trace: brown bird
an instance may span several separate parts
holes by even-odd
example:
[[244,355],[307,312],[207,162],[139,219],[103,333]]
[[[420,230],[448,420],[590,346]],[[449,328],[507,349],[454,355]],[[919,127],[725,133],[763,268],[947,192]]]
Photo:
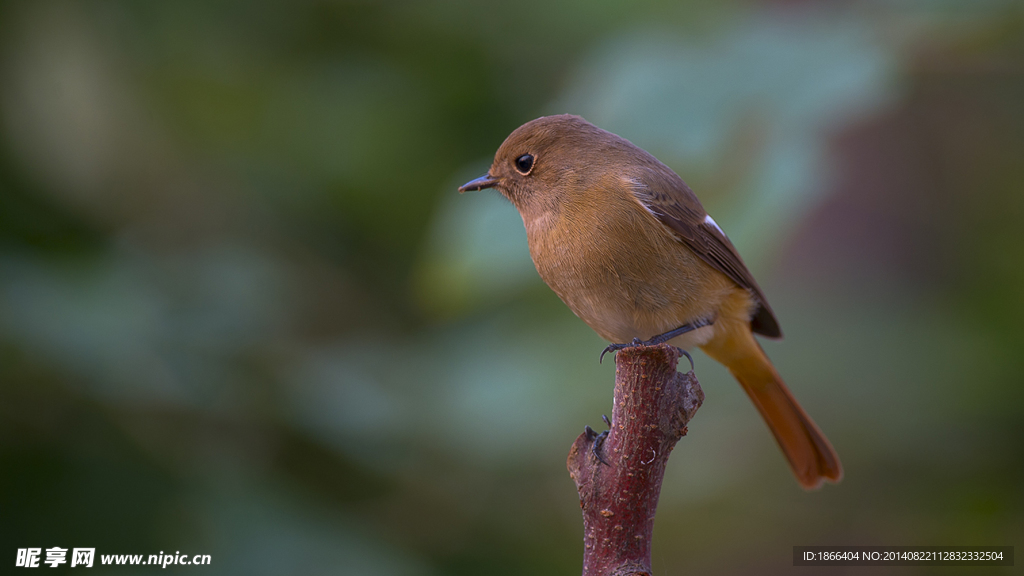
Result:
[[779,324],[763,293],[727,236],[702,206],[693,192],[676,173],[636,145],[571,114],[538,118],[516,129],[500,146],[488,174],[459,187],[459,192],[495,188],[513,203],[521,215],[527,231],[530,254],[541,277],[580,318],[617,349],[636,343],[668,342],[684,350],[696,346],[727,367],[744,388],[773,433],[800,484],[806,489],[819,487],[824,479],[837,483],[843,474],[839,458],[823,434],[796,401],[752,334],[781,338]]

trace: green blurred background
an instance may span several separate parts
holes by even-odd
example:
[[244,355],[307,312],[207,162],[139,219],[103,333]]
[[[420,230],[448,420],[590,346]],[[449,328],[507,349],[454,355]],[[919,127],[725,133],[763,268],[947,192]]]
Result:
[[[788,338],[764,345],[796,394],[832,440],[847,468],[844,482],[810,494],[799,489],[762,421],[726,371],[700,353],[694,356],[707,399],[670,462],[656,524],[653,567],[658,574],[789,574],[796,544],[1021,544],[1024,534],[1024,9],[1014,1],[652,2],[152,2],[107,0],[82,2],[0,2],[0,551],[10,567],[17,547],[96,547],[99,554],[211,553],[214,566],[171,570],[235,575],[334,574],[440,575],[578,574],[583,550],[578,499],[563,462],[575,435],[609,411],[614,367],[596,362],[603,343],[536,277],[519,217],[495,192],[457,195],[456,186],[482,173],[509,131],[542,114],[573,112],[646,148],[682,175],[734,240],[770,298]],[[154,570],[93,567],[94,573],[141,574]],[[926,568],[872,569],[872,573],[927,574]]]

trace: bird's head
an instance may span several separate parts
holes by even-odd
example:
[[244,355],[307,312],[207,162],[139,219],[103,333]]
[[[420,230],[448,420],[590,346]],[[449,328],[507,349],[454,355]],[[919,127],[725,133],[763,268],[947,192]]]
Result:
[[498,149],[488,173],[459,187],[460,192],[494,188],[506,197],[524,214],[537,208],[555,206],[577,191],[592,189],[593,183],[615,171],[615,166],[629,164],[629,155],[643,152],[622,138],[596,127],[579,116],[566,114],[539,118],[526,123],[511,133]]

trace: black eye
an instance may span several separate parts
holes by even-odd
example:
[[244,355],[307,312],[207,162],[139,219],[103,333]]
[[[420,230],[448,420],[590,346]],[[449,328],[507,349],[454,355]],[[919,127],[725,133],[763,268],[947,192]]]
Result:
[[534,157],[529,154],[524,154],[519,157],[515,160],[515,164],[517,171],[524,175],[528,174],[531,170],[533,166],[534,162]]

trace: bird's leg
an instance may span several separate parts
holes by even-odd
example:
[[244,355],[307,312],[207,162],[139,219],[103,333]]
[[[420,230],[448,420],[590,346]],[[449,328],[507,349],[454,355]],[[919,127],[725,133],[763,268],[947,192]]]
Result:
[[[626,348],[638,346],[651,346],[663,343],[688,332],[713,324],[714,319],[701,319],[696,321],[689,323],[664,333],[657,335],[646,341],[642,341],[638,338],[634,338],[632,342],[627,344],[617,343],[611,344],[602,351],[599,362],[603,361],[603,356],[609,352],[614,352]],[[682,351],[690,360],[692,369],[692,359],[688,353]]]

